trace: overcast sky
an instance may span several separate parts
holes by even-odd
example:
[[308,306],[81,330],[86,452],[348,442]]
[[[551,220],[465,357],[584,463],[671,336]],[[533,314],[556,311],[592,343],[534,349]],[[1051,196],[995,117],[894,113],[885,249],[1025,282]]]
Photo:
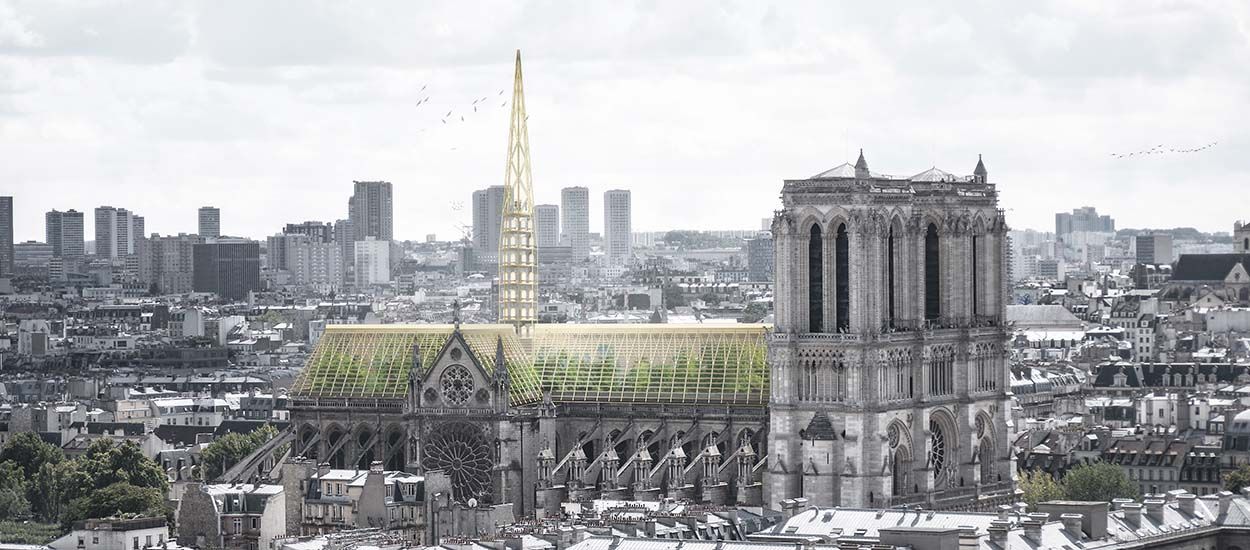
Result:
[[[933,167],[968,175],[981,153],[1013,227],[1053,229],[1053,212],[1090,204],[1115,217],[1119,227],[1191,227],[1228,232],[1235,218],[1250,218],[1250,3],[1242,2],[792,2],[409,2],[65,2],[0,0],[0,194],[15,196],[17,240],[43,239],[43,213],[51,208],[90,210],[105,203],[145,215],[148,233],[194,232],[197,206],[221,206],[223,233],[255,237],[273,234],[286,222],[344,218],[352,179],[393,181],[396,238],[457,237],[472,190],[502,183],[508,127],[500,89],[510,94],[514,50],[522,49],[537,201],[557,203],[563,186],[590,187],[593,231],[601,230],[603,190],[632,189],[635,230],[754,228],[777,207],[782,179],[807,177],[853,158],[861,146],[873,171],[905,176]],[[1219,145],[1197,153],[1170,153],[1119,159],[1110,155],[1153,148],[1192,148],[1213,142]]]

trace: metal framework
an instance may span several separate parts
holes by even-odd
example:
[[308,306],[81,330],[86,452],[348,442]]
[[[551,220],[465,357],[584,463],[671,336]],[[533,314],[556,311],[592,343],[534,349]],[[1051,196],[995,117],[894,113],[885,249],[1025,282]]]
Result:
[[500,230],[498,268],[499,281],[498,322],[513,326],[518,336],[527,339],[531,338],[536,320],[537,301],[536,246],[534,231],[534,206],[526,114],[523,88],[520,50],[516,55],[513,97],[504,185],[504,200]]
[[[523,344],[509,325],[463,325],[460,329],[474,356],[489,373],[494,369],[496,342],[502,337],[511,386],[510,402],[515,406],[540,402],[545,390],[554,401],[567,403],[710,404],[766,406],[770,378],[765,360],[767,325],[688,325],[648,324],[644,325],[537,325],[531,347]],[[292,397],[404,399],[414,344],[419,346],[422,366],[428,370],[455,328],[451,325],[331,325],[325,331],[304,370],[292,387]],[[462,379],[432,381],[460,387]]]
[[[329,325],[291,391],[292,397],[402,399],[406,396],[408,375],[412,365],[412,346],[419,345],[422,368],[429,369],[455,328],[451,325]],[[502,325],[464,325],[459,329],[476,358],[489,373],[494,369],[496,343],[502,336],[511,385],[510,401],[514,404],[530,403],[541,399],[539,382],[528,355],[510,327]]]
[[581,403],[615,402],[620,403],[766,405],[768,397],[769,375],[766,363],[766,325],[740,325],[724,326],[648,324],[644,325],[539,325],[534,346],[534,366],[543,387],[556,402]]

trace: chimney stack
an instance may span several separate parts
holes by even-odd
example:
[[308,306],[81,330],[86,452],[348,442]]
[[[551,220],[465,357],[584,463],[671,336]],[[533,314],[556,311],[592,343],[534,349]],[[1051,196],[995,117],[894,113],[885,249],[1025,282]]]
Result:
[[1035,541],[1041,541],[1042,527],[1048,519],[1048,514],[1040,513],[1035,514],[1029,514],[1022,524],[1026,536]]
[[1125,498],[1116,498],[1111,501],[1112,505],[1112,510],[1121,510],[1125,504],[1129,504],[1135,502],[1131,499]]
[[1124,511],[1124,518],[1127,524],[1134,529],[1140,528],[1141,524],[1141,520],[1142,504],[1137,503],[1126,503],[1122,504],[1120,509]]
[[988,529],[989,537],[991,541],[997,544],[1001,547],[1005,548],[1007,544],[1009,529],[1009,522],[1005,520],[992,520]]
[[783,522],[792,518],[796,515],[796,508],[797,504],[795,499],[785,499],[781,501],[781,506],[783,514]]
[[1229,509],[1233,495],[1230,491],[1220,491],[1218,494],[1219,504],[1218,509],[1219,513],[1218,517],[1221,518],[1225,517]]
[[1161,499],[1153,498],[1144,501],[1144,503],[1147,515],[1153,521],[1157,523],[1163,523],[1163,510],[1165,501]]
[[1009,521],[1013,508],[1011,505],[1002,504],[997,507],[998,511],[998,520]]
[[1195,507],[1196,495],[1186,493],[1177,496],[1178,509],[1191,516],[1195,515]]
[[329,462],[323,462],[318,464],[318,474],[319,478],[323,477],[329,473],[331,469]]
[[1065,530],[1078,540],[1083,538],[1082,524],[1083,522],[1083,516],[1079,514],[1066,513],[1059,516],[1062,522]]

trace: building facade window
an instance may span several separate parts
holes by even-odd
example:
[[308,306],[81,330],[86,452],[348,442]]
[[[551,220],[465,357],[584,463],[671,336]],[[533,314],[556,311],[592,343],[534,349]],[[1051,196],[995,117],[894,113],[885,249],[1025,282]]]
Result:
[[818,333],[823,331],[823,246],[822,233],[819,225],[813,225],[810,231],[808,247],[808,298],[809,332]]
[[941,314],[940,307],[941,302],[940,289],[940,276],[939,239],[936,225],[929,224],[926,233],[924,244],[925,257],[924,261],[925,279],[924,283],[925,297],[925,319],[932,320],[939,318]]
[[850,300],[849,291],[850,287],[849,274],[849,238],[845,223],[839,225],[835,237],[835,265],[836,299],[836,325],[839,333],[848,331],[850,326],[849,309]]

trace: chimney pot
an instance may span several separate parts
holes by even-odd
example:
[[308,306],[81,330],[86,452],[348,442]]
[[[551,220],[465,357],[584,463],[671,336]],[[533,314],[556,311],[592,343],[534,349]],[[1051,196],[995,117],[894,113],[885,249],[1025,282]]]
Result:
[[1012,505],[998,505],[998,519],[1001,520],[1006,521],[1010,519],[1010,515],[1013,509]]

